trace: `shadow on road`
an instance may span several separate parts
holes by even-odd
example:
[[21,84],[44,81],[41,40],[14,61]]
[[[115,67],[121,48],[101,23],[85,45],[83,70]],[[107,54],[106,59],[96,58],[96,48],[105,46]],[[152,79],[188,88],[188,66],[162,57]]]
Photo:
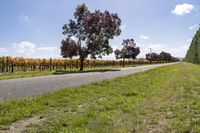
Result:
[[57,71],[52,74],[57,75],[66,74],[77,73],[84,73],[97,72],[103,72],[101,73],[105,72],[109,72],[118,71],[122,71],[119,69],[103,69],[101,70],[86,70],[82,71],[78,70],[70,71]]

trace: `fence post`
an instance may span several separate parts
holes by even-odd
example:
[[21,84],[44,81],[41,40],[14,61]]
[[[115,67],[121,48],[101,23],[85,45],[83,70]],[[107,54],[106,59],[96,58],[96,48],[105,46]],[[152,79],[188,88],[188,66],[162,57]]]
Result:
[[12,73],[14,73],[14,62],[12,60],[12,67],[11,65]]

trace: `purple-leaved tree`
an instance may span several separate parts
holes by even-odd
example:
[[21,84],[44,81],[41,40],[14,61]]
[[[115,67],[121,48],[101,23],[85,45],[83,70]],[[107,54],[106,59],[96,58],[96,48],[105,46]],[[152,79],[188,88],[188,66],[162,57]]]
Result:
[[[61,55],[65,58],[72,58],[75,56],[79,57],[80,63],[80,70],[83,70],[83,64],[84,60],[88,58],[89,55],[92,59],[101,58],[105,55],[108,55],[113,52],[112,48],[109,44],[109,40],[114,38],[116,36],[120,35],[121,31],[120,29],[121,21],[117,14],[109,13],[108,11],[102,12],[98,10],[94,12],[90,12],[85,4],[80,4],[82,5],[78,5],[74,14],[75,18],[75,20],[69,20],[69,23],[64,25],[63,28],[63,33],[66,37],[66,39],[62,40],[61,47]],[[71,38],[75,38],[74,40]]]

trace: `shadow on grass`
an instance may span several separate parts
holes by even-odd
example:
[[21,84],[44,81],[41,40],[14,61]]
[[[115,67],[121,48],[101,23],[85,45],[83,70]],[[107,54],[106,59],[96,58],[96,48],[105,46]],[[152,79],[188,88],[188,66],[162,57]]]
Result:
[[103,72],[101,73],[106,72],[118,71],[122,71],[119,69],[103,69],[99,70],[84,70],[82,71],[78,70],[64,71],[57,71],[52,74],[57,75],[66,74],[77,73],[85,73],[98,72]]

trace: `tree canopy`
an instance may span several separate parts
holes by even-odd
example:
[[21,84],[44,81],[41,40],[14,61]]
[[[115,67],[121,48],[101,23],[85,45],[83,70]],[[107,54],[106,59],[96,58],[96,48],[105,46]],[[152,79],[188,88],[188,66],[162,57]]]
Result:
[[152,61],[160,62],[158,61],[171,62],[175,62],[180,61],[178,59],[174,57],[169,53],[163,51],[159,54],[155,53],[156,52],[146,54],[146,58],[149,62],[150,60],[150,64]]
[[[64,25],[63,28],[63,34],[66,35],[66,39],[62,41],[61,46],[61,55],[65,58],[71,58],[78,55],[81,63],[80,70],[83,70],[83,62],[90,54],[90,57],[94,59],[98,58],[102,58],[102,56],[107,55],[108,55],[113,52],[112,48],[109,44],[109,39],[113,39],[116,36],[120,35],[121,31],[120,29],[121,21],[121,20],[116,13],[111,13],[108,11],[101,12],[100,10],[97,10],[93,12],[90,12],[85,4],[80,4],[82,5],[78,5],[74,14],[75,20],[69,20],[69,23]],[[73,40],[71,39],[72,37],[77,39]]]
[[159,54],[152,52],[154,53],[150,53],[146,54],[146,59],[150,61],[150,63],[153,61],[158,61],[160,58]]
[[135,43],[134,39],[127,39],[122,41],[124,42],[122,43],[123,47],[121,50],[117,49],[116,49],[114,53],[115,53],[116,60],[117,59],[123,59],[123,63],[125,59],[137,59],[135,58],[139,55],[140,51],[140,48],[138,47],[136,47],[136,43]]

